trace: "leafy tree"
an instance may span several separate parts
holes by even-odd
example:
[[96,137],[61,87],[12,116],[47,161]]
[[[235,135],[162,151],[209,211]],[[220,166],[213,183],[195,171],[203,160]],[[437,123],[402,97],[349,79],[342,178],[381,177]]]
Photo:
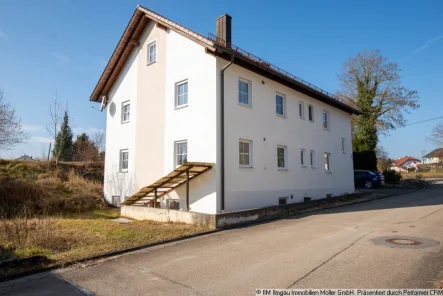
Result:
[[95,161],[99,159],[99,151],[96,145],[93,141],[91,141],[89,137],[86,133],[82,133],[81,135],[77,136],[77,137],[73,144],[74,158],[75,161]]
[[2,90],[0,90],[0,149],[10,149],[15,145],[21,143],[27,139],[27,135],[23,132],[21,123],[20,119],[16,117],[14,108],[13,108],[4,100],[4,96]]
[[65,161],[72,161],[73,157],[73,134],[71,129],[69,125],[69,118],[68,113],[66,110],[64,113],[63,121],[61,125],[60,130],[57,135],[55,139],[54,149],[53,152],[54,158],[57,164],[60,160]]
[[415,109],[419,107],[417,92],[406,89],[402,84],[397,63],[391,62],[385,57],[382,56],[378,50],[368,51],[366,50],[354,57],[349,59],[343,64],[342,70],[338,77],[341,84],[341,88],[339,96],[355,105],[363,114],[352,117],[353,151],[375,151],[378,141],[378,134],[383,133],[405,124],[404,112],[408,113],[410,109]]

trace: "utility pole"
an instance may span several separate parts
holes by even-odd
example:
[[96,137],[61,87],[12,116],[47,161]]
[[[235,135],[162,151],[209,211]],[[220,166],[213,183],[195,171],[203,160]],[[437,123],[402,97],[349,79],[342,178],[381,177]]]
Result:
[[52,143],[50,143],[48,153],[47,161],[49,162],[50,157],[51,147]]

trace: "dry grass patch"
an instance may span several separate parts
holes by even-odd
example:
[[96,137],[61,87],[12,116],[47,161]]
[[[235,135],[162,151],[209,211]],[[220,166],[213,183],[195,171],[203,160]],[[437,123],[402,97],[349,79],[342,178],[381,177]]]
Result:
[[[118,217],[118,209],[101,209],[77,215],[71,214],[65,217],[49,217],[28,219],[24,218],[19,218],[0,221],[0,259],[15,256],[22,258],[37,255],[44,255],[50,260],[42,267],[57,264],[62,264],[110,252],[182,237],[209,230],[205,227],[194,225],[149,222],[151,221],[135,221],[126,224],[113,221],[112,218]],[[18,269],[5,269],[0,267],[0,277],[16,273]],[[23,267],[18,270],[23,271]]]

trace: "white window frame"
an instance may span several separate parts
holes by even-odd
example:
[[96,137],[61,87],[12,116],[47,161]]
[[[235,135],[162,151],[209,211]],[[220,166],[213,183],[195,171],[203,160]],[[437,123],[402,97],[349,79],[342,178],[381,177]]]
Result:
[[300,163],[302,167],[307,167],[306,162],[306,149],[302,148],[300,150]]
[[314,150],[310,150],[310,164],[311,168],[315,168],[315,152]]
[[[238,102],[239,105],[251,108],[252,106],[252,95],[251,97],[252,89],[252,84],[249,80],[239,77],[237,86]],[[240,82],[247,84],[248,88],[248,104],[243,104],[245,103],[240,102]]]
[[324,155],[324,164],[325,170],[326,172],[330,172],[331,171],[330,162],[330,157],[331,153],[327,152],[325,152]]
[[299,109],[298,113],[299,111],[299,116],[301,119],[305,119],[305,112],[304,103],[303,101],[299,101]]
[[[310,122],[314,122],[314,108],[312,104],[309,104],[308,107],[308,119]],[[309,109],[311,109],[311,118],[309,118]]]
[[[239,139],[238,153],[239,157],[238,159],[239,161],[239,167],[244,168],[252,168],[253,166],[253,142],[252,140],[244,139]],[[249,164],[241,164],[240,161],[240,156],[245,153],[240,151],[240,143],[245,143],[249,144],[248,160]]]
[[[183,108],[188,106],[189,102],[189,84],[187,79],[175,83],[175,109]],[[186,103],[180,104],[179,106],[179,94],[178,89],[179,91],[179,86],[184,85],[187,84],[187,92],[183,94],[186,94]]]
[[[276,110],[275,108],[276,114],[276,115],[285,118],[286,116],[286,96],[284,94],[277,92],[275,96],[275,102]],[[283,114],[278,113],[277,107],[279,106],[278,101],[277,103],[277,98],[278,96],[282,98],[282,110]]]
[[[128,100],[129,101],[122,102],[121,113],[121,124],[130,122],[130,101]],[[128,111],[126,112],[125,111],[126,107],[128,107]],[[127,114],[127,118],[128,117],[125,121],[125,114]]]
[[[150,41],[147,45],[147,65],[149,65],[155,63],[157,60],[157,53],[156,40],[152,40],[154,41]],[[151,47],[155,47],[154,58],[155,59],[151,59]]]
[[[186,154],[186,163],[188,159],[188,142],[189,141],[185,140],[174,141],[174,167],[177,167],[183,164],[184,162],[180,164],[178,162],[178,155],[179,157],[178,150],[178,145],[182,144],[186,144],[186,153],[179,154],[182,155],[182,156]],[[183,160],[183,157],[182,158]]]
[[[330,121],[329,112],[325,110],[323,110],[322,115],[322,125],[325,130],[330,130]],[[326,127],[325,124],[325,114],[326,116]]]
[[[119,166],[120,172],[124,173],[128,172],[129,164],[129,149],[121,149],[120,151],[119,162]],[[127,157],[126,164],[126,168],[124,168],[123,163],[124,161],[123,156],[126,152]]]
[[[288,165],[287,160],[288,160],[287,151],[287,146],[281,145],[277,145],[277,164],[278,170],[286,170],[288,169]],[[280,157],[278,153],[279,151],[279,149],[283,149],[283,159],[284,165],[283,167],[279,166],[279,161]]]
[[346,145],[345,147],[346,143],[346,139],[344,138],[341,139],[342,152],[345,153],[346,153]]

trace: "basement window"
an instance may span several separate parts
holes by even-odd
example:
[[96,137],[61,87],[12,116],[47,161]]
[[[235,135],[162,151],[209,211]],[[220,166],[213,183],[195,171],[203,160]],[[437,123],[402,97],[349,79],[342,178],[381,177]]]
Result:
[[279,205],[286,205],[287,203],[287,197],[280,197],[279,200]]

